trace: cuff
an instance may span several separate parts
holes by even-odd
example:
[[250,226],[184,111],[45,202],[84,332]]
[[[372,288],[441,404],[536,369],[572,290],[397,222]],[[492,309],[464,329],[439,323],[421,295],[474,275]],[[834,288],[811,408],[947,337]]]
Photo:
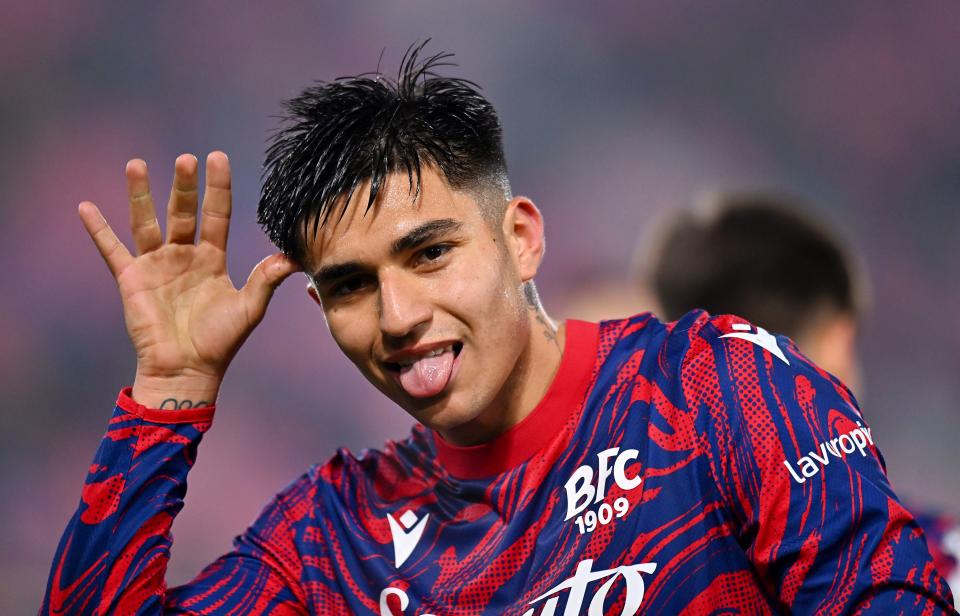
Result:
[[215,410],[215,405],[186,409],[160,409],[147,407],[136,402],[132,397],[132,387],[125,387],[118,395],[116,406],[145,420],[155,423],[166,423],[170,424],[203,422],[212,420]]

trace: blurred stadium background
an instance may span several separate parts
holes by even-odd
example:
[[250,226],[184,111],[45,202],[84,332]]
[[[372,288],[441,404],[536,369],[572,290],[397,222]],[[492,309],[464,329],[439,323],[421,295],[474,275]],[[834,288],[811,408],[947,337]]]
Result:
[[[28,614],[38,608],[57,540],[78,502],[82,482],[119,389],[132,381],[134,362],[114,284],[75,215],[79,200],[93,199],[127,239],[123,165],[131,156],[147,159],[162,204],[177,153],[223,149],[232,157],[235,196],[230,262],[236,283],[272,248],[254,223],[261,158],[280,103],[314,80],[372,70],[385,47],[384,68],[391,72],[410,43],[432,36],[430,49],[454,51],[459,67],[449,72],[478,82],[501,114],[514,190],[534,198],[546,215],[549,251],[538,283],[548,310],[557,317],[575,311],[569,298],[585,286],[602,283],[611,303],[632,296],[627,270],[638,241],[660,215],[707,189],[772,187],[808,201],[859,250],[872,277],[874,300],[861,341],[867,382],[863,405],[899,493],[922,505],[960,513],[960,283],[960,70],[960,11],[955,1],[890,4],[679,2],[653,4],[560,2],[224,3],[5,2],[0,30],[0,243],[3,334],[0,338],[0,614]],[[408,417],[368,386],[336,349],[299,276],[282,286],[266,319],[236,358],[221,395],[217,421],[203,442],[184,511],[174,524],[175,544],[167,582],[181,584],[227,548],[271,496],[308,467],[329,457],[337,446],[361,449],[407,433]]]

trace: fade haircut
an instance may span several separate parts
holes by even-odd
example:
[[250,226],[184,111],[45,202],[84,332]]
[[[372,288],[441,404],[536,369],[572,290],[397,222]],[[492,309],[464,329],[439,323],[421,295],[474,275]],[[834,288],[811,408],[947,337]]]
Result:
[[[452,54],[438,53],[421,60],[421,52],[428,41],[406,50],[396,80],[376,71],[319,83],[284,103],[285,112],[267,150],[257,220],[274,244],[285,254],[303,263],[307,243],[338,209],[337,218],[342,218],[354,193],[366,180],[371,182],[366,212],[375,205],[389,173],[406,173],[413,201],[420,195],[422,168],[433,165],[452,188],[472,191],[480,198],[493,194],[498,206],[511,199],[503,152],[501,124],[492,105],[479,92],[479,87],[469,80],[438,76],[437,68],[455,65],[448,61]],[[493,216],[489,209],[502,211],[502,207],[484,205],[484,214]]]
[[804,334],[826,308],[858,318],[864,309],[864,290],[854,262],[843,246],[826,227],[801,214],[801,208],[791,200],[773,195],[744,193],[714,196],[699,208],[685,211],[671,220],[662,231],[645,266],[647,283],[654,293],[667,320],[675,320],[691,309],[701,308],[715,314],[735,314],[775,332],[796,338]]

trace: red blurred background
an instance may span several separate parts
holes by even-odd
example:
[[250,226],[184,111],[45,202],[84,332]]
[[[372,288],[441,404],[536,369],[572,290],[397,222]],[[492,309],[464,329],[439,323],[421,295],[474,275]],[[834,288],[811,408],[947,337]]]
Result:
[[[79,200],[93,199],[127,239],[123,165],[130,157],[144,157],[152,169],[154,193],[164,195],[176,154],[224,149],[232,157],[235,196],[230,265],[237,283],[271,247],[255,224],[260,164],[279,103],[315,80],[372,70],[385,47],[384,67],[392,72],[409,44],[432,36],[429,49],[455,51],[460,67],[450,72],[478,82],[501,114],[514,191],[532,197],[546,215],[549,251],[538,283],[549,313],[563,317],[572,293],[601,279],[630,291],[627,265],[656,217],[707,189],[771,187],[805,199],[861,252],[871,274],[874,300],[862,337],[867,386],[863,406],[898,492],[917,503],[958,513],[960,408],[960,206],[960,13],[955,2],[810,4],[682,1],[637,7],[600,3],[415,2],[373,3],[288,2],[252,5],[95,2],[77,6],[37,0],[0,6],[0,223],[2,230],[0,373],[0,489],[0,613],[29,613],[38,607],[57,540],[79,499],[81,485],[119,389],[131,382],[135,366],[114,284],[75,215]],[[407,433],[409,417],[368,386],[335,347],[299,276],[282,286],[267,316],[234,362],[221,395],[217,420],[202,445],[184,511],[174,524],[175,544],[167,582],[180,584],[223,551],[270,497],[311,464],[327,459],[338,445],[361,449]]]

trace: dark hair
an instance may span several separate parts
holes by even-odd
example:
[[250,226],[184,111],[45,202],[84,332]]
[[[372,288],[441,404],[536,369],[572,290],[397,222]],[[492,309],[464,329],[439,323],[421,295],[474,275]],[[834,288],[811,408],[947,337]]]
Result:
[[773,331],[797,338],[812,324],[823,307],[846,312],[857,318],[862,310],[861,288],[852,259],[829,230],[801,214],[799,206],[784,198],[759,194],[733,194],[717,197],[706,209],[686,211],[671,220],[661,234],[646,265],[648,282],[667,320],[675,320],[691,309],[701,308],[715,314],[735,314]]
[[453,54],[439,53],[421,60],[420,55],[426,42],[408,49],[403,58],[396,81],[378,71],[318,83],[284,104],[286,111],[279,130],[273,136],[266,155],[263,184],[258,210],[258,222],[282,252],[302,262],[306,240],[327,222],[340,198],[345,197],[338,216],[342,217],[354,192],[367,180],[371,181],[367,210],[374,206],[389,172],[406,172],[412,197],[419,196],[422,166],[434,165],[454,189],[477,189],[495,186],[508,201],[510,192],[502,146],[502,128],[493,106],[478,92],[479,87],[467,80],[437,76],[436,68],[455,65],[447,61]]

